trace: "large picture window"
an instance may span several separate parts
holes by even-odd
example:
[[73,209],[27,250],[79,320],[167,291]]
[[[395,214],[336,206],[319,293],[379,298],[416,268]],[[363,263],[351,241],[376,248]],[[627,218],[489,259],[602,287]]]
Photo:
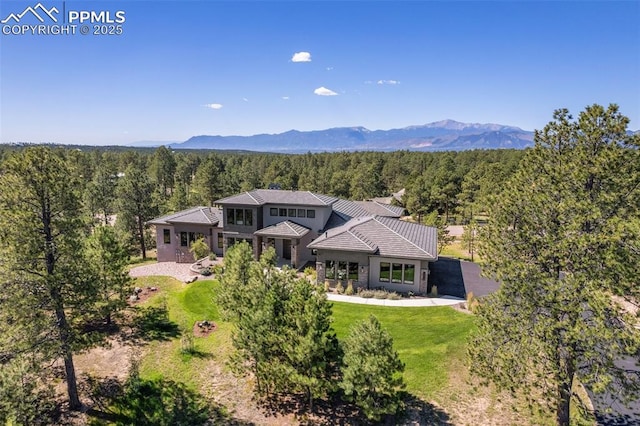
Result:
[[270,216],[278,216],[278,208],[270,208]]
[[315,210],[308,209],[310,210],[306,210],[306,216],[309,218],[315,218]]
[[222,233],[218,233],[217,236],[217,245],[219,249],[222,249],[223,247],[224,237]]
[[400,263],[380,262],[379,282],[387,282],[409,284],[414,284],[415,280],[415,264],[404,264]]
[[198,239],[203,238],[205,237],[202,233],[190,232],[180,232],[180,245],[183,247],[190,247],[192,243]]
[[325,267],[326,269],[325,274],[325,278],[333,280],[333,279],[342,281],[349,280],[358,281],[358,272],[359,264],[356,262],[339,261],[329,260],[325,260]]
[[229,208],[227,211],[227,224],[233,225],[248,226],[253,226],[253,211],[250,209],[237,209]]
[[306,213],[305,209],[297,209],[297,216],[301,218],[302,218],[306,217]]

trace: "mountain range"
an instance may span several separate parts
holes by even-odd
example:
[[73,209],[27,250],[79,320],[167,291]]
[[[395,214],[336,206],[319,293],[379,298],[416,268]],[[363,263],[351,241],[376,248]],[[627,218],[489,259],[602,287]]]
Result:
[[184,142],[167,144],[174,149],[189,149],[244,150],[266,152],[299,153],[304,152],[325,152],[366,150],[381,151],[407,150],[428,151],[487,149],[502,149],[506,148],[523,149],[533,145],[533,132],[511,126],[496,124],[463,123],[452,120],[444,120],[427,124],[387,130],[370,130],[363,127],[344,127],[310,131],[302,131],[292,130],[277,134],[260,134],[249,136],[216,136],[204,135],[192,137]]

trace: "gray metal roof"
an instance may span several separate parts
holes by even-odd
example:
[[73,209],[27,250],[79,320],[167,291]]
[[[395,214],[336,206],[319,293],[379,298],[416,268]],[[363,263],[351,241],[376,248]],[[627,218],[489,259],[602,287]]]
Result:
[[327,231],[308,245],[309,248],[320,249],[359,251],[366,251],[387,257],[433,260],[437,259],[437,232],[436,228],[386,217],[374,216],[354,218],[343,225]]
[[355,201],[356,204],[368,211],[373,215],[389,217],[401,217],[405,210],[403,207],[382,203],[374,200],[372,201]]
[[342,219],[347,220],[358,217],[369,216],[401,217],[404,210],[404,208],[381,203],[373,201],[353,201],[340,199],[333,204],[333,211],[339,215]]
[[224,198],[216,201],[215,204],[226,205],[251,205],[280,204],[307,206],[327,206],[331,205],[339,199],[330,196],[304,191],[278,190],[257,189],[252,191],[239,194]]
[[199,206],[157,218],[147,222],[148,224],[157,225],[189,224],[217,226],[221,221],[222,215],[222,211],[218,208]]
[[255,235],[270,237],[299,238],[307,234],[310,230],[309,228],[288,220],[275,224],[254,232]]

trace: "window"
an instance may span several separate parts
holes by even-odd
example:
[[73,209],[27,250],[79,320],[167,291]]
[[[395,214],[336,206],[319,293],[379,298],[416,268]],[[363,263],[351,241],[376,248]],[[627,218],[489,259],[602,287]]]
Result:
[[358,281],[358,270],[359,264],[356,262],[339,261],[329,260],[325,260],[325,267],[326,269],[325,274],[325,278],[333,280],[333,279],[342,281],[349,280]]
[[358,263],[354,262],[349,262],[348,265],[348,279],[351,280],[357,281],[358,279]]
[[326,268],[325,277],[327,279],[335,279],[335,270],[336,262],[331,260],[327,260],[325,263]]
[[235,209],[235,224],[238,225],[244,225],[244,210],[242,209]]
[[222,233],[218,233],[217,236],[217,244],[218,248],[222,249],[223,247],[223,240],[224,238]]
[[415,264],[405,264],[397,263],[381,262],[380,267],[379,282],[387,282],[408,284],[410,285],[415,283]]
[[380,270],[379,281],[384,282],[389,282],[390,280],[390,263],[386,262],[381,262],[380,265]]
[[280,208],[279,211],[279,216],[284,217],[286,217],[287,213],[287,209],[285,208]]
[[198,239],[203,238],[205,237],[202,233],[190,232],[180,232],[180,245],[183,247],[190,247],[192,243]]
[[406,284],[414,284],[415,266],[414,264],[405,264],[404,267],[404,273],[403,282]]
[[306,216],[309,218],[315,218],[315,210],[306,210]]
[[391,281],[394,283],[401,283],[402,281],[402,269],[403,265],[399,263],[393,263],[392,266],[391,277]]
[[302,218],[306,217],[306,213],[305,209],[297,209],[297,216]]
[[252,226],[252,221],[253,211],[250,209],[237,209],[229,208],[227,211],[227,224],[233,225],[248,226]]
[[292,208],[288,209],[288,216],[291,217],[296,217],[296,209],[290,209]]
[[345,280],[347,276],[347,262],[343,261],[339,261],[338,264],[337,275],[337,279],[340,280]]
[[278,209],[276,208],[270,208],[270,216],[278,216]]
[[171,230],[169,229],[163,229],[163,243],[166,244],[171,244]]

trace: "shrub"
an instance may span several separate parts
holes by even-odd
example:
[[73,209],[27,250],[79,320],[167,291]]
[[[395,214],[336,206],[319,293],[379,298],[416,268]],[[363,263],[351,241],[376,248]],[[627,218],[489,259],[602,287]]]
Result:
[[324,283],[324,288],[325,292],[329,292],[330,290],[330,284],[328,280],[325,280]]
[[388,296],[388,294],[386,290],[382,289],[377,289],[379,290],[375,290],[373,296],[376,299],[386,299]]
[[202,259],[210,255],[210,250],[208,246],[204,240],[204,238],[199,238],[191,244],[189,251],[193,254],[196,260]]
[[395,292],[391,292],[387,294],[387,298],[391,300],[398,300],[402,299],[402,296],[399,294]]
[[195,341],[194,336],[193,329],[183,324],[182,331],[180,340],[181,346],[181,353],[186,354],[192,354],[196,352],[195,345]]
[[431,291],[430,295],[433,297],[437,297],[438,295],[438,290],[436,285],[433,285]]
[[209,255],[209,260],[214,261],[218,258],[217,257],[216,253],[212,252]]
[[310,267],[306,267],[303,272],[305,276],[306,276],[310,277],[314,279],[317,277],[317,273],[315,269],[316,268]]
[[200,272],[201,275],[206,276],[211,276],[213,272],[211,268],[209,267],[205,267],[207,268],[203,268]]
[[375,291],[374,290],[364,289],[360,291],[359,292],[360,297],[365,298],[373,298],[374,296]]
[[337,285],[336,285],[335,289],[338,294],[343,294],[345,290],[343,286],[341,281],[338,281]]
[[345,292],[346,295],[353,295],[354,293],[353,284],[352,280],[349,280]]

